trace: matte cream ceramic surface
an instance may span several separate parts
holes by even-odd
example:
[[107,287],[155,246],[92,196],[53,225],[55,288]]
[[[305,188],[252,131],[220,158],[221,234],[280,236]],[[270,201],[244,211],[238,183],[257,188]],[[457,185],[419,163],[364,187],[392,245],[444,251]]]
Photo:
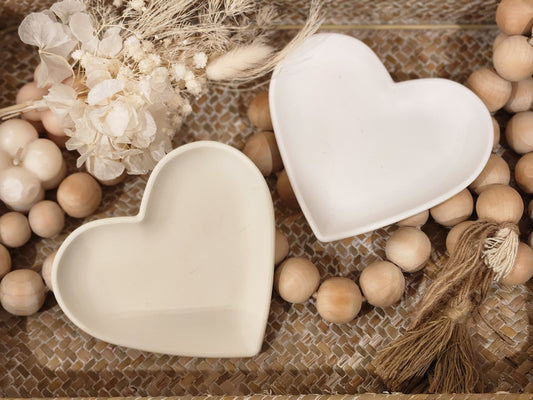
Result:
[[481,101],[467,88],[453,81],[439,78],[421,79],[395,83],[372,50],[355,38],[339,34],[318,34],[311,37],[276,67],[270,85],[270,106],[277,142],[292,186],[304,214],[317,238],[322,241],[332,241],[367,232],[393,223],[436,205],[457,193],[474,180],[486,163],[492,149],[493,130],[489,112]]
[[78,327],[97,338],[116,344],[154,352],[204,357],[251,357],[260,351],[270,306],[274,263],[274,217],[271,195],[263,177],[253,163],[239,151],[227,145],[206,141],[181,146],[167,155],[149,177],[138,216],[110,218],[87,223],[76,230],[64,242],[56,256],[52,272],[54,293],[63,311]]

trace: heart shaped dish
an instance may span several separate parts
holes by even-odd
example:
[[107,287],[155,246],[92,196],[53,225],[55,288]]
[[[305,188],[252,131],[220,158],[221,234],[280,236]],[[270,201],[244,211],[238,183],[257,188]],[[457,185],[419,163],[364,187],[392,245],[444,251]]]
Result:
[[85,224],[68,236],[58,251],[52,269],[52,283],[56,299],[64,312],[83,331],[107,342],[153,352],[204,357],[249,357],[260,352],[268,316],[272,290],[274,258],[274,213],[270,191],[262,175],[252,162],[238,150],[220,143],[201,141],[178,147],[160,161],[149,178],[138,216],[102,219]]
[[303,212],[317,238],[324,242],[336,240],[367,232],[393,223],[435,206],[467,187],[480,173],[487,161],[492,148],[493,130],[489,112],[480,99],[467,88],[453,81],[439,78],[419,79],[395,83],[375,53],[362,42],[350,36],[338,34],[318,34],[312,36],[285,58],[276,68],[271,79],[269,100],[275,135],[290,182]]

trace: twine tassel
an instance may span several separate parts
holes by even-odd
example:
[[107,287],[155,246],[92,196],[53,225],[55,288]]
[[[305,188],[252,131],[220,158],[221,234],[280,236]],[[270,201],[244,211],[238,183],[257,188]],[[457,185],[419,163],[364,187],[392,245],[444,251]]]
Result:
[[483,302],[494,279],[500,279],[510,271],[514,263],[519,241],[517,228],[514,224],[485,221],[477,221],[468,227],[459,238],[457,247],[440,274],[428,288],[412,318],[410,329],[379,351],[372,364],[374,371],[392,391],[409,392],[421,388],[431,393],[471,393],[479,386],[480,376],[477,371],[474,351],[468,330],[468,322],[472,311]]

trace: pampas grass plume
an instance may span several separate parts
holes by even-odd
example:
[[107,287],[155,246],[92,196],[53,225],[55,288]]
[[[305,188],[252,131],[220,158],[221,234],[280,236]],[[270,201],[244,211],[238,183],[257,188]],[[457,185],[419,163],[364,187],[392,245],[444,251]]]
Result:
[[260,64],[266,60],[274,53],[274,49],[270,46],[260,43],[252,43],[250,44],[237,47],[210,62],[206,68],[206,74],[208,79],[216,81],[227,80],[231,80],[239,77],[244,72]]

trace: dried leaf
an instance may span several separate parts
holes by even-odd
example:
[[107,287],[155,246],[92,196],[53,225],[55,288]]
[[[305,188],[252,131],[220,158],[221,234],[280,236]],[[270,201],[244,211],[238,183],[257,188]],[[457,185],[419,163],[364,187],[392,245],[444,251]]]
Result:
[[49,16],[44,13],[31,13],[20,23],[18,32],[21,39],[24,43],[37,46],[41,50],[67,58],[78,42],[72,36],[68,27],[58,22],[54,22]]
[[84,11],[86,8],[84,3],[78,0],[64,0],[56,3],[51,6],[50,9],[52,11],[57,15],[64,24],[68,24],[71,16],[76,13]]
[[127,107],[120,103],[112,106],[105,118],[106,132],[109,135],[115,137],[119,137],[123,136],[129,123],[130,119],[130,113]]
[[40,51],[40,55],[41,65],[37,74],[37,82],[39,87],[45,87],[51,85],[55,85],[60,83],[74,74],[70,66],[64,58],[56,54]]
[[43,97],[48,107],[59,116],[63,118],[68,114],[73,113],[73,109],[83,107],[83,105],[77,98],[77,92],[71,86],[60,84],[51,86],[48,93],[48,94]]
[[82,44],[82,49],[83,49],[89,52],[94,52],[98,45],[98,40],[94,34],[94,30],[90,16],[88,14],[81,12],[77,12],[70,17],[69,26],[72,33]]
[[104,181],[109,180],[115,179],[123,173],[125,168],[123,164],[119,161],[108,159],[104,157],[99,157],[92,155],[87,160],[87,168],[89,172],[97,178]]
[[109,99],[111,97],[115,94],[123,90],[124,86],[122,82],[116,79],[107,79],[94,86],[89,92],[87,98],[87,103],[90,105],[103,104],[105,100]]
[[103,39],[99,42],[98,47],[98,54],[101,56],[110,58],[114,57],[121,51],[123,43],[120,34],[121,29],[117,27],[113,27],[108,29],[104,35]]

